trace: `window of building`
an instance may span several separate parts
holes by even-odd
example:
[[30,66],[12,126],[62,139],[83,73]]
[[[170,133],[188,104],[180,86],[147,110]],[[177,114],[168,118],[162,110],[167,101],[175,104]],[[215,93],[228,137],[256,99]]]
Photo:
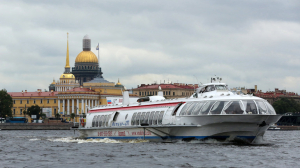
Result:
[[169,95],[171,95],[170,90],[168,94]]
[[29,104],[29,100],[27,100],[27,104]]
[[22,104],[22,100],[20,100],[20,104]]
[[34,98],[34,104],[36,104],[36,100]]
[[54,115],[56,115],[56,109],[54,107]]
[[15,100],[13,100],[13,104],[15,104]]
[[54,99],[54,103],[56,103],[56,99]]
[[163,95],[165,95],[165,91],[163,91]]
[[13,113],[15,116],[15,109],[13,109]]
[[139,96],[141,96],[141,92],[139,92]]
[[175,92],[173,92],[173,96],[175,96]]
[[49,99],[47,99],[47,104],[49,104]]
[[155,91],[156,96],[157,95],[157,91]]
[[20,109],[20,115],[22,115],[22,109]]
[[43,102],[42,98],[40,101],[40,104],[44,103]]

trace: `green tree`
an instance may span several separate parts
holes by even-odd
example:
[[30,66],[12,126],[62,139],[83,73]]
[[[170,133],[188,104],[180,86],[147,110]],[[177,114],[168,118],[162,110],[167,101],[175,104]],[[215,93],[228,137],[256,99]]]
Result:
[[74,123],[75,114],[73,113],[71,113],[70,117],[73,121]]
[[5,89],[2,89],[0,92],[0,116],[1,118],[12,117],[12,113],[13,101],[11,96],[9,95]]
[[294,99],[282,98],[279,100],[274,102],[273,105],[274,108],[278,114],[283,114],[287,112],[299,112],[300,110],[300,104],[295,101]]
[[37,118],[35,119],[39,119],[40,117],[46,115],[41,112],[41,108],[37,105],[32,105],[34,106],[29,107],[26,112],[27,115],[31,117],[32,115],[36,115]]
[[60,118],[60,114],[58,113],[56,113],[55,116],[56,119],[59,119]]

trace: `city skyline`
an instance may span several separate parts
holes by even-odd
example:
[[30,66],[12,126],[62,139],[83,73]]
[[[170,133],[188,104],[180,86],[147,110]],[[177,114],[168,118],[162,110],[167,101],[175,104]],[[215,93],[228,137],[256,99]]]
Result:
[[82,49],[82,38],[87,34],[91,37],[91,51],[97,55],[96,47],[99,42],[100,50],[100,66],[103,72],[103,77],[109,81],[117,83],[118,79],[127,88],[134,88],[143,83],[148,84],[161,81],[171,81],[175,83],[207,83],[215,75],[223,78],[223,82],[227,83],[230,88],[240,86],[251,88],[258,84],[259,90],[268,91],[278,88],[293,92],[300,93],[298,85],[300,78],[298,68],[300,64],[299,51],[300,34],[299,3],[292,1],[237,2],[229,1],[225,2],[213,1],[206,2],[200,1],[129,1],[125,2],[121,1],[72,1],[72,3],[56,1],[45,2],[35,1],[4,1],[1,6],[0,27],[1,31],[0,50],[1,61],[0,65],[1,89],[5,88],[10,92],[19,92],[23,90],[34,91],[38,89],[47,89],[53,78],[57,80],[64,71],[67,43],[67,31],[69,35],[70,66],[74,67],[76,57]]

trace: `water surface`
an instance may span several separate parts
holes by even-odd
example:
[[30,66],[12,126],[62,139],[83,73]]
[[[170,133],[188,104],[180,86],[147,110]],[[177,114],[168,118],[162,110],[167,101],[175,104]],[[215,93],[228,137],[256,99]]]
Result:
[[38,130],[24,131],[1,131],[0,133],[0,167],[73,167],[71,168],[82,167],[86,168],[93,167],[154,167],[186,167],[299,167],[300,163],[300,131],[267,131],[265,135],[264,140],[261,144],[254,145],[226,142],[220,142],[213,140],[185,142],[181,141],[174,143],[155,143],[142,140],[128,141],[123,142],[109,139],[99,140],[88,140],[76,139],[80,133],[69,130],[46,130],[42,131]]

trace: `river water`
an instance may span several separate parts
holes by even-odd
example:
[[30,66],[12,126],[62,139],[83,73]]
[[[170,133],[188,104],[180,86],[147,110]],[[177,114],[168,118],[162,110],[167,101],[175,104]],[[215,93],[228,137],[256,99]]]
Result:
[[182,140],[175,143],[157,143],[140,140],[122,142],[108,139],[100,140],[86,140],[76,139],[80,134],[71,130],[13,131],[8,131],[0,130],[0,167],[70,167],[74,168],[105,167],[138,167],[142,168],[149,167],[265,167],[298,167],[300,164],[300,131],[267,131],[264,137],[264,141],[259,144],[255,145],[227,142],[218,142],[214,140],[183,142]]

